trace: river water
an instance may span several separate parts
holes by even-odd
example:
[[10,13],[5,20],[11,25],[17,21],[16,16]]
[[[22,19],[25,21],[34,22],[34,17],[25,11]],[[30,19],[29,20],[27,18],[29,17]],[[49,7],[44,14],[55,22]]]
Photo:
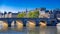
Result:
[[26,27],[24,27],[24,28],[19,30],[19,29],[8,27],[10,28],[3,30],[4,29],[0,29],[0,34],[60,34],[60,28],[55,26],[49,26],[41,28],[39,27],[35,27],[34,29],[30,29]]

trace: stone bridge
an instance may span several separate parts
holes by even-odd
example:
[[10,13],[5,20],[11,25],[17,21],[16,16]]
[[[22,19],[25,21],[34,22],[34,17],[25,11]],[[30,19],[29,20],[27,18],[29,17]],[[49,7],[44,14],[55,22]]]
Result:
[[48,26],[56,26],[57,22],[57,20],[55,19],[43,18],[0,18],[0,21],[4,21],[8,23],[9,27],[11,25],[12,21],[16,21],[15,22],[18,20],[22,21],[25,27],[27,22],[28,21],[30,20],[35,21],[37,27],[41,21],[45,21],[46,22]]

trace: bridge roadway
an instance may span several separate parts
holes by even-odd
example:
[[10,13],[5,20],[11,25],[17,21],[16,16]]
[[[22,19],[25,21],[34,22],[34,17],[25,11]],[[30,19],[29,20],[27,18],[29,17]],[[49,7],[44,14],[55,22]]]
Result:
[[18,20],[22,21],[25,27],[27,22],[27,21],[32,20],[36,22],[36,26],[38,26],[41,21],[45,21],[46,22],[48,26],[56,26],[57,22],[57,20],[55,19],[43,18],[0,18],[0,21],[6,21],[10,26],[13,20],[14,21],[16,22]]

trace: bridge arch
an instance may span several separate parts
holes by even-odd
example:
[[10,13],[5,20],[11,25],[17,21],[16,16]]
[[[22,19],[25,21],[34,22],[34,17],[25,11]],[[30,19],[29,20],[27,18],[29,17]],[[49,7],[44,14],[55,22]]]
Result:
[[26,27],[31,28],[35,28],[36,24],[37,23],[33,20],[28,20],[26,24]]
[[38,25],[43,27],[47,25],[47,21],[43,20],[42,20],[38,23],[40,24]]
[[[4,30],[4,31],[8,29],[8,23],[9,22],[5,21],[0,20],[0,29],[3,30]],[[2,28],[3,29],[1,29],[1,28]]]

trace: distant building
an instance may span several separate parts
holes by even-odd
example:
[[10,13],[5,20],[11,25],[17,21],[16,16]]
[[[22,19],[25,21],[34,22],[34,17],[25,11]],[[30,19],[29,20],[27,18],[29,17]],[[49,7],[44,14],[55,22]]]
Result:
[[12,18],[17,18],[18,14],[19,13],[12,13]]
[[60,20],[60,10],[58,9],[59,10],[55,10],[55,14],[54,15],[56,19]]
[[50,17],[50,18],[54,18],[53,10],[51,10],[49,11]]
[[12,18],[12,12],[9,12],[8,14],[8,18]]
[[2,14],[2,18],[4,18],[4,14]]
[[6,12],[4,12],[3,16],[4,18],[8,18],[8,13]]
[[50,18],[49,10],[46,10],[45,13],[45,18]]
[[[55,19],[59,18],[60,20],[60,9],[48,10],[45,9],[47,8],[37,8],[34,10],[30,10],[29,12],[26,8],[26,10],[27,11],[23,12],[27,14],[23,16],[25,17],[23,18],[28,18],[28,15],[30,11],[33,12],[36,10],[40,11],[39,12],[39,16],[37,17],[42,18],[55,18]],[[19,11],[18,13],[14,13],[10,12],[7,13],[5,10],[4,13],[1,13],[0,11],[0,18],[17,18],[19,13],[23,13]]]
[[3,13],[0,12],[0,18],[2,18]]
[[26,10],[25,12],[26,14],[25,18],[28,18],[28,13],[29,13],[27,9]]
[[44,18],[43,14],[44,16],[45,14],[45,8],[40,8],[39,13],[39,18]]
[[46,10],[46,8],[40,8],[39,13],[39,18],[50,18],[49,10]]

